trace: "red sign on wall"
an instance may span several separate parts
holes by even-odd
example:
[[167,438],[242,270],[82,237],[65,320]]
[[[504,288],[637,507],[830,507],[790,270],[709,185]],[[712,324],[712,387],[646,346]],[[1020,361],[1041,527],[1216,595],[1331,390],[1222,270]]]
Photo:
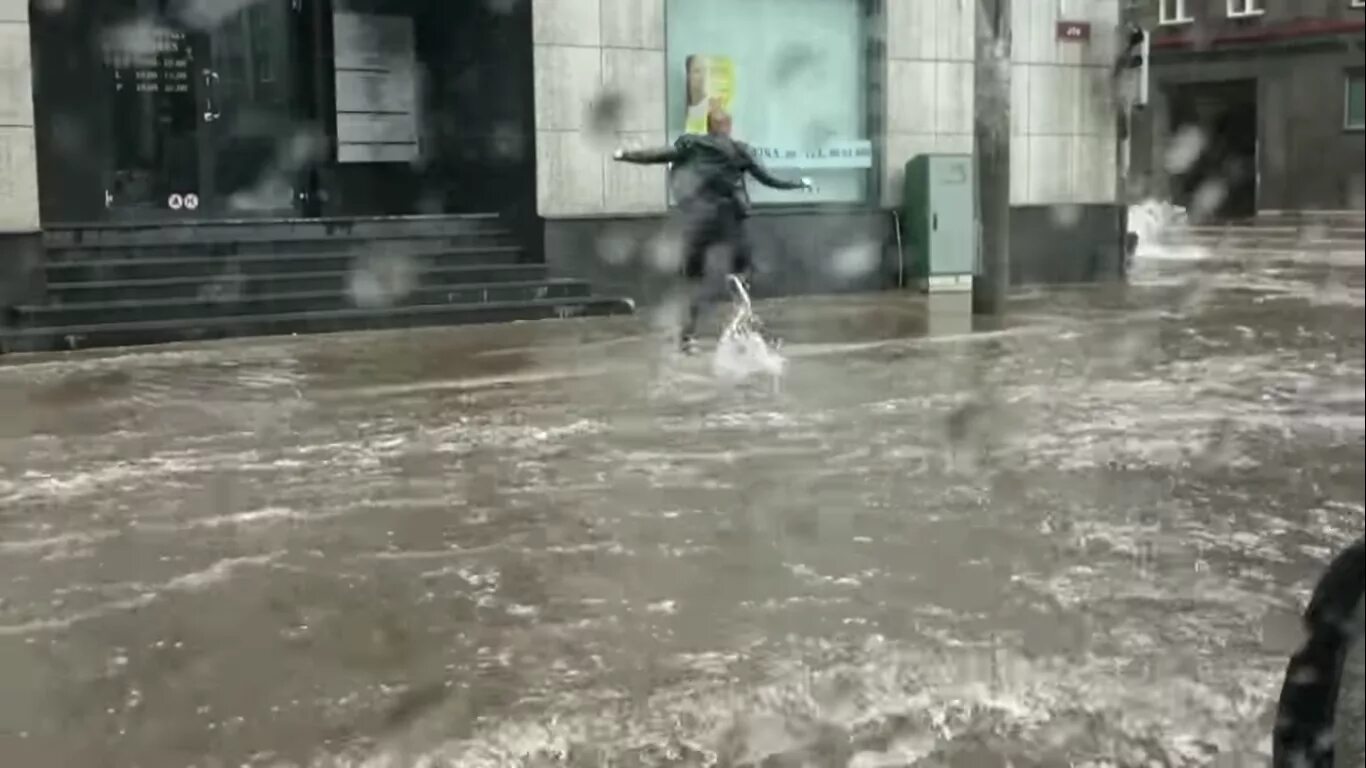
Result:
[[1091,26],[1090,22],[1074,21],[1058,21],[1056,27],[1056,34],[1057,40],[1067,42],[1089,42],[1091,35]]

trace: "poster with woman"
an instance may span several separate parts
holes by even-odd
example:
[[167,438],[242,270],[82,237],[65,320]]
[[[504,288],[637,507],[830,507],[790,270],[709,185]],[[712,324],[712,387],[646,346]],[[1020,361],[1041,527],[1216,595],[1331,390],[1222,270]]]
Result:
[[691,54],[685,58],[686,76],[686,105],[684,133],[701,134],[706,132],[706,115],[714,108],[719,108],[734,115],[733,104],[735,89],[735,68],[732,60],[726,56],[699,54]]

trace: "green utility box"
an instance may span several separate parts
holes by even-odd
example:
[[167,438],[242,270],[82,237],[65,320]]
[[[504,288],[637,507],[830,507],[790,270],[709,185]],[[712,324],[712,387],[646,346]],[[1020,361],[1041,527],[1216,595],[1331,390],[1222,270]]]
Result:
[[970,291],[977,264],[977,228],[975,212],[973,156],[965,154],[917,155],[905,165],[902,219],[903,255],[907,262],[908,276],[928,291]]

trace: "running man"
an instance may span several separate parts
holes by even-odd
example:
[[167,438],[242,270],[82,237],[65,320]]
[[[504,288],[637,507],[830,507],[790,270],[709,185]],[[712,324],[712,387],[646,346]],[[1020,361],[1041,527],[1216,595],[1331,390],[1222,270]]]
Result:
[[619,161],[641,164],[671,164],[684,232],[684,276],[690,284],[689,313],[679,342],[685,353],[695,348],[695,335],[704,296],[708,252],[714,248],[724,248],[730,251],[730,272],[747,282],[751,269],[750,244],[744,227],[751,205],[745,185],[746,173],[768,187],[787,190],[811,189],[810,180],[789,181],[773,176],[759,162],[748,145],[731,138],[732,117],[721,109],[708,113],[706,135],[684,134],[670,147],[640,150],[616,150],[613,157]]

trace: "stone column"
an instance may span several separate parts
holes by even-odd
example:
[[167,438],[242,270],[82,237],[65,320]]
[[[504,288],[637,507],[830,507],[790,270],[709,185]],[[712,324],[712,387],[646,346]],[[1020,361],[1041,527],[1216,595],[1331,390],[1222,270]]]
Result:
[[611,150],[618,145],[647,145],[665,143],[665,33],[663,0],[533,0],[533,16],[538,214],[547,218],[661,212],[667,207],[664,168],[627,166],[612,162]]
[[0,0],[0,232],[35,232],[39,227],[31,56],[27,0]]
[[[34,291],[32,277],[36,274],[41,248],[30,41],[28,17],[28,0],[0,0],[0,313],[9,306],[29,299]],[[0,314],[0,329],[7,322],[7,316]]]
[[901,202],[904,164],[916,155],[932,153],[973,153],[974,65],[977,0],[886,0],[887,112],[883,176],[883,205],[894,206]]
[[[1120,0],[1062,0],[1058,2],[1017,2],[1013,3],[1012,94],[1012,204],[1020,205],[1114,203],[1117,183],[1115,113],[1111,90],[1111,69],[1117,50]],[[1058,21],[1085,21],[1091,24],[1091,39],[1086,42],[1069,42],[1057,40]]]

